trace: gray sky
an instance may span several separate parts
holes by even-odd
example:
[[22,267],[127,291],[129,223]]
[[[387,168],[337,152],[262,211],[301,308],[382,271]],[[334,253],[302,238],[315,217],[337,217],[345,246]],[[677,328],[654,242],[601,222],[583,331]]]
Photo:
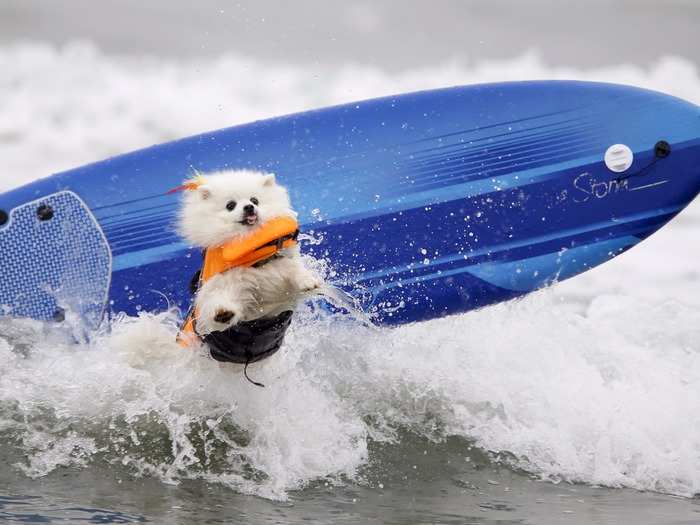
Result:
[[509,58],[535,48],[549,64],[583,67],[629,63],[646,65],[665,55],[683,56],[700,65],[700,0],[368,0],[260,0],[256,1],[190,0],[0,0],[0,45],[21,40],[42,40],[61,43],[77,38],[90,39],[107,52],[183,57],[212,56],[231,50],[256,58],[288,63],[313,63],[321,66],[339,62],[351,62],[376,65],[389,70],[419,67],[454,58],[467,62],[483,58]]

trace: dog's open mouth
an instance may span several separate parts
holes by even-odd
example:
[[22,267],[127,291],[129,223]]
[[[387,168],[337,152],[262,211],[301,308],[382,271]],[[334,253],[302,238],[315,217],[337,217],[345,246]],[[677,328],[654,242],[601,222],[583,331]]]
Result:
[[250,215],[246,215],[240,223],[246,225],[250,226],[255,225],[258,221],[258,215],[256,214],[252,214]]

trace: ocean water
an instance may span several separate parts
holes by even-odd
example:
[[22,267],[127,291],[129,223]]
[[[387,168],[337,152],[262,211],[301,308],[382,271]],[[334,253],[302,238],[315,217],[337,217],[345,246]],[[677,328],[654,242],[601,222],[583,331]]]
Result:
[[[648,241],[599,268],[525,298],[470,313],[389,330],[375,330],[345,318],[324,317],[304,307],[280,354],[248,370],[266,389],[251,387],[236,369],[176,346],[177,312],[118,318],[88,343],[78,345],[35,321],[0,319],[0,520],[33,522],[170,523],[353,521],[408,523],[698,523],[700,515],[700,301],[700,203],[695,203]],[[532,52],[508,61],[452,62],[396,74],[352,64],[315,68],[262,62],[231,54],[188,61],[107,55],[86,42],[58,48],[36,42],[0,47],[0,191],[93,160],[202,131],[314,107],[418,89],[510,79],[573,78],[627,83],[660,90],[700,103],[700,72],[683,58],[666,57],[647,69],[626,65],[590,70],[551,68]]]

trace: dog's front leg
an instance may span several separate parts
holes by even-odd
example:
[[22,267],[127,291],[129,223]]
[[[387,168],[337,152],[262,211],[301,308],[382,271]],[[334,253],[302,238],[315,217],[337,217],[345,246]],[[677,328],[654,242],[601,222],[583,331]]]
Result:
[[222,331],[234,325],[243,320],[245,305],[241,299],[245,297],[246,293],[243,289],[242,282],[233,275],[228,275],[226,274],[216,275],[203,284],[202,288],[197,292],[196,304],[199,314],[197,320],[197,328],[199,332],[205,334],[214,331]]
[[305,293],[312,292],[320,288],[323,283],[322,279],[314,272],[304,266],[301,259],[294,259],[294,286],[301,292]]

